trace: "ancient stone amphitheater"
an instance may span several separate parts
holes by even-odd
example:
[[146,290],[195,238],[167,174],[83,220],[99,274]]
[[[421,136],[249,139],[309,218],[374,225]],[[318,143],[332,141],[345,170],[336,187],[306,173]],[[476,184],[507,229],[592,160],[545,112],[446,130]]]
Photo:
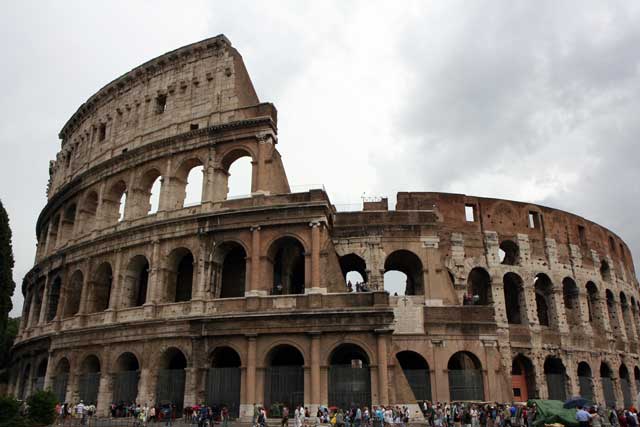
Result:
[[[50,166],[49,198],[36,223],[38,242],[35,264],[21,285],[25,300],[19,336],[13,350],[9,391],[21,398],[40,388],[51,388],[61,400],[95,402],[103,415],[111,402],[157,402],[169,399],[180,407],[203,402],[229,405],[234,415],[247,416],[256,402],[276,412],[278,405],[407,404],[427,400],[508,401],[582,394],[599,402],[629,404],[640,389],[640,297],[629,247],[614,232],[576,215],[533,204],[445,193],[398,193],[394,211],[385,200],[365,201],[358,211],[338,211],[322,188],[291,192],[277,145],[277,111],[271,103],[260,103],[240,55],[222,35],[165,53],[112,81],[81,105],[60,131],[61,150]],[[241,157],[251,158],[251,195],[227,199],[230,166]],[[384,290],[385,274],[396,270],[406,276],[405,295],[392,295]],[[194,169],[202,174],[201,200],[195,204],[184,203]],[[355,271],[365,280],[368,292],[348,292],[345,277]],[[154,183],[160,188],[158,209],[149,204]]]

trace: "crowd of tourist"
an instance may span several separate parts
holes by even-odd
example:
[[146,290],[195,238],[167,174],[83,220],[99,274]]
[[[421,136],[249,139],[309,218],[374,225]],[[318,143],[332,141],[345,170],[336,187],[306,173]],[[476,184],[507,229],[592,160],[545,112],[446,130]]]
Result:
[[356,282],[354,286],[350,280],[347,283],[347,291],[350,292],[361,292],[369,292],[370,290],[366,282],[359,282],[361,281]]

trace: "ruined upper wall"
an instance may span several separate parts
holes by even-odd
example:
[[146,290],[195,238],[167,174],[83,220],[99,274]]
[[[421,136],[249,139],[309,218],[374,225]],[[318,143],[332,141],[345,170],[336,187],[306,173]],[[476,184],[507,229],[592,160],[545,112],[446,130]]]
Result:
[[270,116],[276,122],[275,108],[257,108],[259,101],[241,57],[226,37],[221,35],[182,47],[144,63],[106,85],[79,107],[62,129],[59,136],[62,140],[62,148],[50,165],[49,199],[63,185],[91,167],[129,150],[153,141],[196,129],[264,115]]

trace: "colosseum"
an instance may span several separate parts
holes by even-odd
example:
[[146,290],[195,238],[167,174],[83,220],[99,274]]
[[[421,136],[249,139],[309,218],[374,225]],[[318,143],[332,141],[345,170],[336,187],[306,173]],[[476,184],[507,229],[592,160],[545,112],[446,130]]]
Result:
[[[46,204],[38,217],[36,260],[21,284],[25,300],[18,338],[13,349],[8,391],[21,399],[37,389],[51,388],[61,401],[97,402],[99,414],[106,415],[111,402],[156,402],[168,399],[180,407],[201,403],[229,406],[234,416],[250,417],[255,403],[276,411],[279,405],[327,406],[409,404],[429,400],[521,401],[534,397],[561,399],[577,393],[598,402],[630,404],[640,389],[640,297],[630,249],[617,234],[580,216],[534,204],[456,194],[425,192],[399,192],[394,210],[385,199],[365,200],[357,210],[337,210],[322,187],[292,192],[277,148],[277,108],[259,100],[240,55],[222,35],[182,47],[146,62],[103,87],[80,107],[60,130],[61,148],[51,165]],[[243,157],[251,159],[251,190],[246,197],[228,197],[230,166]],[[402,293],[385,292],[385,275],[392,271],[406,278]],[[195,172],[201,175],[200,199],[193,203],[184,199]],[[349,290],[348,275],[357,274],[365,284]],[[153,207],[152,188],[159,188],[159,202]]]

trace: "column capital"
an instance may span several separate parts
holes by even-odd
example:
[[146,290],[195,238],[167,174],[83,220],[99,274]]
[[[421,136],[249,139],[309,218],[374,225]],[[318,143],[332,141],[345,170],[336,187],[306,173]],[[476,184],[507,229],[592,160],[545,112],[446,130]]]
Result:
[[259,231],[261,230],[261,226],[259,225],[254,225],[250,227],[250,231],[252,232]]
[[322,331],[307,331],[306,333],[313,338],[317,338],[321,336],[322,335]]
[[249,341],[255,341],[257,338],[258,334],[256,333],[246,333],[245,336]]

